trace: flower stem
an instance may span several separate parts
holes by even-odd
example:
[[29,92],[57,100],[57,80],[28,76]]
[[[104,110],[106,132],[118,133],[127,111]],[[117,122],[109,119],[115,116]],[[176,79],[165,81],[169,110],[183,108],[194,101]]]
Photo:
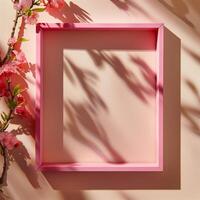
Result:
[[[9,162],[7,156],[8,155],[6,147],[5,147],[0,143],[1,152],[3,157],[4,162],[3,166],[3,170],[0,178],[0,186],[3,185],[3,184],[6,179],[6,174]],[[10,109],[9,112],[8,116],[6,120],[0,130],[0,132],[1,132],[5,131],[8,126],[9,123],[12,118],[12,116],[14,109]],[[11,94],[11,98],[13,101],[14,97],[11,90],[10,81],[8,81],[8,87],[9,93]]]
[[[14,23],[11,34],[11,38],[14,37],[18,21],[18,20],[20,16],[18,10],[16,13],[16,17],[15,18]],[[9,45],[7,52],[4,58],[1,63],[1,66],[7,62],[9,60],[11,52],[12,52],[12,47],[13,46]]]
[[3,125],[4,126],[0,129],[0,133],[1,132],[5,131],[8,126],[9,123],[12,117],[13,111],[13,109],[10,109],[8,116],[8,117]]
[[[4,123],[0,129],[0,133],[1,132],[5,131],[8,126],[9,123],[12,118],[12,116],[14,109],[10,108],[9,107],[9,112],[7,117],[5,121],[4,122]],[[11,101],[13,101],[15,97],[12,92],[11,85],[11,81],[9,80],[7,80],[7,86],[8,84],[7,89],[10,95]]]
[[8,166],[7,150],[2,144],[0,144],[2,151],[3,161],[4,159],[3,169],[0,179],[0,185],[2,186],[3,185],[6,178],[6,174]]

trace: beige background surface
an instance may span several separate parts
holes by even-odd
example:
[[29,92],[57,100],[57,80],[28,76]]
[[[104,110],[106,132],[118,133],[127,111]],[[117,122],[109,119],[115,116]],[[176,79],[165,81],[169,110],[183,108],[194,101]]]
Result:
[[[118,23],[141,22],[163,22],[169,30],[181,39],[181,112],[181,190],[91,190],[79,190],[69,191],[68,188],[60,190],[56,190],[52,188],[43,174],[35,170],[35,160],[34,138],[26,135],[20,136],[28,152],[25,157],[16,154],[16,162],[10,166],[8,174],[8,195],[14,200],[37,199],[59,200],[63,199],[92,200],[108,200],[112,199],[119,200],[143,200],[147,199],[162,200],[180,200],[198,200],[200,197],[199,184],[200,186],[200,162],[199,158],[200,152],[200,140],[199,136],[200,132],[199,118],[200,114],[200,85],[200,49],[200,9],[199,0],[173,0],[169,1],[153,0],[111,0],[75,0],[71,3],[67,1],[69,8],[66,8],[67,14],[58,16],[60,18],[55,18],[46,13],[41,14],[40,21],[45,22],[77,21],[86,22]],[[15,14],[12,8],[11,2],[6,0],[1,0],[0,5],[0,28],[1,32],[0,43],[2,49],[6,49],[6,42],[12,26],[12,21]],[[31,40],[29,43],[24,43],[23,49],[26,53],[28,59],[33,65],[35,62],[35,30],[34,26],[27,26],[25,30],[25,37]],[[35,85],[35,79],[31,72],[28,77],[30,100],[34,103]],[[117,1],[122,3],[115,4]],[[76,176],[73,180],[76,181]]]

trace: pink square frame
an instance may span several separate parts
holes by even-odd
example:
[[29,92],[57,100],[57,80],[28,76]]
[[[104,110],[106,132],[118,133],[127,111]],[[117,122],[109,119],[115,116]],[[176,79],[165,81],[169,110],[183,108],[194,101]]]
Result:
[[[155,23],[137,24],[133,23],[121,24],[92,24],[76,23],[72,24],[66,23],[53,23],[38,23],[36,27],[36,40],[37,44],[36,61],[36,123],[36,164],[39,170],[46,171],[46,170],[61,171],[127,171],[163,171],[163,72],[164,41],[164,25],[161,23]],[[43,67],[43,32],[50,30],[63,30],[67,31],[72,30],[80,31],[87,30],[113,30],[111,31],[120,30],[147,30],[145,31],[153,30],[157,31],[156,52],[157,56],[156,75],[156,123],[157,145],[157,152],[158,162],[154,164],[139,165],[131,163],[121,164],[99,163],[44,163],[42,160],[42,147],[43,139],[42,134],[43,120],[41,116],[43,109],[43,79],[42,79],[44,71],[42,65]]]

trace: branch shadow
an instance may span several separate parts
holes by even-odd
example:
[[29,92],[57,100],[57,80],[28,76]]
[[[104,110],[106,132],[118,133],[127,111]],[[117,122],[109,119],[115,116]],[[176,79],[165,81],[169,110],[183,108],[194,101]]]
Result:
[[88,22],[92,22],[92,19],[90,17],[88,12],[80,7],[76,4],[74,2],[70,1],[68,5],[65,1],[63,8],[61,10],[55,9],[48,7],[46,10],[48,13],[49,14],[55,18],[56,18],[63,22],[69,22],[73,23],[84,22],[84,23]]
[[[196,135],[200,136],[200,127],[199,123],[200,113],[200,109],[198,106],[186,105],[186,104],[181,106],[181,112],[182,116],[186,119],[188,123],[188,127],[191,131],[191,132],[196,134]],[[195,98],[197,99],[198,103],[199,107],[200,106],[200,92],[193,82],[189,80],[185,80],[186,84],[192,93]]]
[[103,65],[103,61],[109,64],[109,66],[124,83],[134,95],[138,97],[139,99],[145,103],[148,103],[148,98],[154,96],[155,96],[156,88],[155,89],[156,83],[156,74],[145,61],[140,58],[141,57],[129,55],[129,59],[133,62],[133,65],[138,67],[138,68],[142,74],[147,84],[147,85],[142,84],[135,74],[125,66],[121,60],[115,55],[114,54],[108,55],[105,53],[101,51],[97,50],[88,50],[88,53],[91,57],[94,62],[95,66],[96,66],[101,69]]
[[[101,124],[97,122],[98,119],[95,120],[95,110],[99,107],[109,112],[107,106],[100,95],[99,95],[95,89],[95,80],[97,83],[98,79],[97,74],[95,74],[89,70],[84,70],[77,66],[73,61],[66,57],[64,58],[66,65],[65,63],[64,71],[69,80],[74,86],[75,80],[74,75],[79,82],[84,92],[87,96],[91,105],[83,104],[75,104],[72,102],[65,102],[65,112],[67,113],[71,123],[65,123],[66,125],[65,129],[72,133],[73,137],[85,144],[93,150],[102,158],[107,162],[126,163],[123,157],[112,147],[108,141],[107,134]],[[146,81],[147,85],[143,85],[132,71],[127,69],[127,68],[119,58],[115,54],[108,55],[99,50],[86,50],[91,57],[95,64],[97,64],[97,68],[101,68],[104,62],[108,63],[110,68],[115,72],[118,78],[122,80],[129,90],[143,102],[148,104],[148,98],[155,96],[156,84],[156,75],[153,71],[148,64],[138,57],[129,56],[131,61],[133,61],[133,65],[137,64]],[[113,160],[109,160],[97,146],[88,138],[84,136],[82,129],[80,125],[86,129],[91,135],[90,137],[95,137],[103,144],[113,157]]]
[[[83,90],[88,97],[89,103],[83,104],[73,102],[69,100],[65,103],[65,111],[70,119],[69,122],[64,122],[65,126],[65,129],[69,131],[73,137],[84,144],[89,148],[93,150],[97,155],[107,162],[124,163],[125,161],[123,157],[112,147],[108,140],[106,131],[103,127],[98,121],[96,116],[98,108],[99,107],[107,111],[108,113],[108,109],[106,104],[101,97],[97,92],[94,87],[95,83],[98,79],[96,74],[91,71],[87,70],[80,69],[77,65],[68,58],[65,57],[65,61],[69,64],[65,66],[65,70],[65,71],[69,72],[71,70],[66,70],[68,68],[72,69],[74,75],[79,82]],[[94,137],[105,146],[108,151],[112,156],[112,159],[109,159],[97,145],[89,138]],[[84,132],[81,126],[85,129],[89,135],[87,138],[83,133]],[[70,80],[74,80],[71,77]],[[75,83],[72,81],[73,85]],[[92,87],[91,85],[92,82]]]
[[[122,156],[118,153],[116,149],[113,148],[107,139],[107,134],[103,128],[92,115],[90,110],[87,110],[87,107],[84,105],[80,105],[69,102],[69,105],[65,104],[65,110],[70,118],[69,123],[64,123],[66,124],[65,129],[70,132],[72,136],[80,142],[86,145],[87,148],[91,149],[101,158],[106,162],[111,163],[124,163],[126,162]],[[111,155],[111,159],[99,148],[98,147],[91,138],[94,137],[104,145]],[[85,136],[81,127],[84,127],[89,135],[89,137]]]
[[[193,28],[197,33],[196,28],[193,22],[187,18],[188,13],[189,15],[189,10],[187,4],[183,1],[185,0],[171,0],[172,5],[170,5],[164,0],[159,0],[160,3],[166,8],[170,11],[180,19],[186,24],[192,28]],[[199,6],[199,2],[197,2],[196,5],[196,7],[199,13],[200,8]],[[191,6],[193,3],[195,2],[191,2]]]
[[171,0],[172,4],[172,6],[169,5],[169,4],[162,0],[159,0],[160,3],[174,14],[188,25],[193,28],[194,28],[194,24],[188,19],[187,20],[186,16],[189,12],[189,10],[187,6],[184,2],[183,0]]
[[[65,62],[66,60],[68,62],[68,66],[71,68],[74,73],[74,74],[78,80],[82,88],[85,92],[89,100],[93,105],[95,107],[99,105],[100,106],[104,109],[107,110],[107,107],[105,103],[98,93],[96,91],[94,88],[95,83],[98,79],[97,75],[91,71],[89,70],[83,70],[79,68],[76,64],[69,59],[70,58],[65,57]],[[72,82],[73,82],[72,76],[69,76],[69,71],[66,66],[64,69],[66,73]]]
[[148,12],[147,12],[139,5],[134,1],[132,0],[110,0],[112,3],[120,9],[126,11],[135,10],[141,13],[145,16],[149,18],[150,19],[152,19],[152,15],[151,17]]
[[196,62],[200,63],[200,55],[195,52],[191,49],[190,49],[187,47],[183,46],[183,49],[193,58]]
[[127,86],[136,96],[144,102],[147,103],[147,99],[144,94],[144,90],[146,93],[146,88],[145,88],[141,85],[139,81],[135,75],[135,74],[128,70],[120,60],[115,55],[111,55],[110,59],[108,56],[106,59],[108,63],[109,63],[113,70],[118,76]]
[[29,154],[26,148],[22,143],[15,151],[10,152],[10,156],[12,157],[12,161],[15,161],[21,169],[26,176],[26,177],[30,183],[34,188],[40,188],[40,186],[38,180],[38,173],[33,165],[30,163],[29,162],[31,159]]

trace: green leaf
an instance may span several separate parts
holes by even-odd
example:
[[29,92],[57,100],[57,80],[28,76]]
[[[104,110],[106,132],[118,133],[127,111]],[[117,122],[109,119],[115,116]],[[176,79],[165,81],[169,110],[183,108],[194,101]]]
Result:
[[45,11],[46,8],[45,7],[43,8],[34,8],[31,10],[37,12],[41,12]]
[[24,42],[30,41],[28,39],[21,37],[23,38],[21,38],[17,41]]
[[16,96],[21,92],[20,85],[19,84],[15,86],[13,90],[13,95]]
[[40,3],[40,0],[36,1],[35,0],[34,5],[40,5],[41,1]]
[[3,128],[5,130],[8,128],[9,124],[8,122]]
[[25,15],[30,16],[31,16],[32,12],[32,10],[28,9],[29,10],[25,11]]
[[2,118],[4,122],[5,120],[5,118],[3,114],[1,114],[1,118]]
[[13,110],[13,108],[14,110],[17,105],[17,102],[15,100],[9,99],[7,103],[8,107]]
[[4,120],[2,121],[6,121],[8,119],[8,115],[4,112],[2,113],[1,114],[1,118]]

